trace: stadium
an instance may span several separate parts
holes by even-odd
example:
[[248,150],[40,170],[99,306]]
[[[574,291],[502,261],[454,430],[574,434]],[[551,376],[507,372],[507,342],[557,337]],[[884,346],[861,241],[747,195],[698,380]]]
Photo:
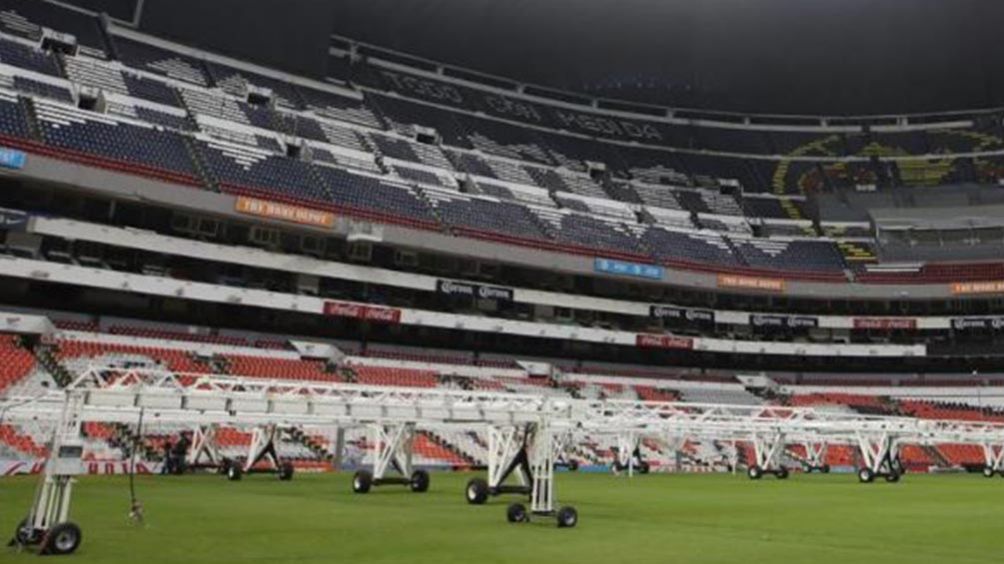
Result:
[[587,0],[513,3],[268,0],[0,0],[0,531],[9,534],[4,563],[46,555],[85,562],[357,561],[362,562],[849,562],[998,562],[997,526],[1004,517],[1004,134],[1004,58],[993,43],[1004,9],[985,2],[919,2],[911,14],[869,2],[664,2]]

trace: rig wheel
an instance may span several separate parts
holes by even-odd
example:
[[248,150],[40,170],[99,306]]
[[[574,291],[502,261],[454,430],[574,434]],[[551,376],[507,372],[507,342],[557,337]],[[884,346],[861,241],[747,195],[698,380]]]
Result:
[[35,544],[39,541],[38,535],[34,529],[29,524],[29,518],[23,518],[16,528],[10,544],[8,545],[11,546],[18,545],[23,546]]
[[73,553],[80,545],[82,538],[82,534],[80,529],[76,524],[69,522],[65,522],[56,525],[47,531],[42,540],[40,553],[44,554],[55,555],[64,555]]
[[280,481],[288,481],[292,480],[295,470],[293,464],[290,462],[285,462],[280,465],[278,473],[278,477]]
[[775,474],[778,480],[786,480],[789,476],[789,470],[785,467],[781,466]]
[[874,474],[871,469],[863,467],[858,470],[858,478],[861,483],[871,483],[874,479]]
[[982,472],[985,478],[993,478],[995,474],[995,470],[990,466],[985,466]]
[[469,504],[478,505],[484,504],[487,500],[489,493],[489,487],[486,480],[479,478],[472,478],[467,484],[465,491],[465,496]]
[[570,528],[575,527],[578,521],[578,514],[574,507],[568,506],[564,506],[557,512],[557,526],[560,528]]
[[826,464],[824,464],[820,469],[823,474],[829,474],[831,470],[831,469],[830,465]]
[[578,460],[569,460],[567,467],[569,471],[574,472],[578,471],[579,467],[579,463]]
[[423,493],[428,490],[430,483],[430,475],[424,470],[419,469],[412,472],[410,487],[411,491],[417,493]]
[[364,494],[369,492],[372,486],[372,482],[373,480],[371,472],[366,470],[359,470],[353,475],[352,488],[353,492],[359,494]]
[[638,469],[639,473],[644,475],[649,474],[651,470],[651,465],[647,462],[641,462],[638,467]]
[[885,475],[886,482],[891,483],[895,483],[900,481],[901,475],[899,472],[894,471]]
[[758,466],[753,465],[749,467],[747,471],[747,474],[750,480],[758,480],[762,477],[763,473],[762,469]]
[[529,516],[525,506],[520,503],[513,503],[508,506],[507,511],[507,521],[510,523],[521,523],[529,521]]
[[228,467],[226,471],[226,476],[229,481],[241,481],[243,473],[239,465],[235,463],[231,463]]

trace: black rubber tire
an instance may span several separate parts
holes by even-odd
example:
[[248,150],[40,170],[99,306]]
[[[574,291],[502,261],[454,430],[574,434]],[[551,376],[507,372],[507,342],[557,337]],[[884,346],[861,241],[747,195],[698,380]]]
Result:
[[858,475],[859,482],[864,483],[869,483],[873,482],[875,477],[873,472],[868,468],[863,467],[858,470],[857,476]]
[[891,472],[893,473],[886,474],[885,477],[886,482],[891,483],[895,483],[900,482],[901,474],[897,472]]
[[507,508],[507,521],[510,523],[520,523],[527,522],[529,518],[526,508],[522,503],[512,503]]
[[784,467],[780,467],[775,475],[779,480],[786,480],[789,476],[789,470]]
[[489,486],[486,480],[479,478],[473,478],[469,480],[465,489],[465,496],[469,504],[476,505],[482,505],[487,501],[489,494]]
[[373,479],[371,471],[366,470],[359,470],[353,475],[352,488],[354,493],[360,494],[364,494],[369,492],[372,486]]
[[295,472],[295,468],[291,462],[284,462],[279,466],[278,473],[278,477],[280,481],[288,481],[292,480]]
[[647,462],[641,462],[637,468],[639,473],[645,475],[649,474],[651,470],[650,464]]
[[217,467],[217,473],[223,475],[227,474],[227,472],[231,465],[233,464],[231,460],[227,458],[224,458]]
[[235,463],[233,463],[227,468],[226,475],[228,481],[241,481],[243,473],[241,467]]
[[572,528],[576,526],[578,521],[578,515],[574,507],[569,506],[565,506],[560,508],[557,514],[557,526],[560,528]]
[[430,478],[429,473],[424,470],[419,469],[412,472],[410,487],[411,491],[417,493],[423,493],[429,490]]
[[759,467],[754,465],[755,466],[750,466],[747,470],[747,474],[750,480],[758,480],[762,478],[763,472]]
[[33,530],[29,531],[28,528],[28,518],[24,518],[19,522],[12,538],[12,543],[23,546],[34,544],[38,541],[38,537]]
[[995,473],[994,469],[990,466],[984,466],[983,470],[982,471],[984,477],[987,478],[993,478],[995,474]]
[[826,464],[824,464],[820,469],[823,474],[829,474],[831,470],[831,469],[830,465]]
[[69,522],[65,522],[56,525],[47,531],[41,542],[40,553],[48,555],[64,555],[73,553],[79,546],[82,540],[82,533],[80,529],[76,524]]
[[574,460],[569,460],[568,464],[567,465],[568,470],[572,472],[575,472],[579,470],[579,463],[578,461],[573,459]]
[[625,470],[626,466],[622,465],[620,462],[615,460],[612,466],[614,471],[620,472]]

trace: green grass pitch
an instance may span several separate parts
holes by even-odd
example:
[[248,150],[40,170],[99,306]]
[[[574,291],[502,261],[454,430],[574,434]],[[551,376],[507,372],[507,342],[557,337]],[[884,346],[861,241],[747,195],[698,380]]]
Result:
[[[136,564],[249,562],[450,563],[729,563],[854,563],[868,561],[888,563],[1000,563],[1004,557],[1004,480],[970,476],[907,475],[900,484],[858,484],[852,475],[794,475],[784,483],[768,477],[758,483],[732,475],[654,475],[629,478],[595,474],[558,474],[558,494],[562,502],[577,507],[581,521],[575,529],[557,529],[552,518],[536,518],[531,524],[507,524],[504,514],[512,496],[491,499],[485,506],[468,506],[463,498],[463,487],[470,474],[433,473],[430,492],[416,495],[397,485],[378,488],[363,496],[350,493],[351,474],[297,475],[292,482],[279,482],[269,475],[251,476],[232,484],[217,476],[137,477],[137,491],[146,508],[146,526],[135,526],[128,519],[128,485],[125,477],[83,477],[77,485],[71,516],[84,530],[81,549],[65,561]],[[36,479],[20,477],[0,479],[0,527],[6,540],[29,506]],[[36,556],[0,549],[0,562],[28,562]]]

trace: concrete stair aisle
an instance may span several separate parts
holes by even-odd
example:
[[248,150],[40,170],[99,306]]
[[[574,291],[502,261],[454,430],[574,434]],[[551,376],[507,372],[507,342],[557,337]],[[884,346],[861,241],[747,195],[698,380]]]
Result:
[[308,435],[302,429],[294,427],[289,429],[287,434],[292,441],[302,445],[311,451],[320,460],[328,462],[333,462],[336,458],[334,453],[329,449],[319,437]]

